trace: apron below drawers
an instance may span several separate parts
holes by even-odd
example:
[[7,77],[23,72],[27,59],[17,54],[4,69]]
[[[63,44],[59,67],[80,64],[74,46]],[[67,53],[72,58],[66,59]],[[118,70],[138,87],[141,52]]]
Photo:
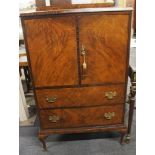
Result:
[[49,110],[40,110],[40,116],[41,126],[43,129],[56,128],[69,128],[76,127],[95,126],[100,126],[107,125],[122,124],[123,122],[123,118],[124,106],[122,103],[121,105],[107,106],[102,106],[82,108],[57,109]]
[[91,106],[106,105],[110,105],[119,104],[124,102],[125,89],[124,85],[110,85],[106,86],[101,86],[89,87],[71,88],[51,89],[46,89],[36,90],[36,93],[38,105],[40,109],[54,108],[65,107],[70,107]]

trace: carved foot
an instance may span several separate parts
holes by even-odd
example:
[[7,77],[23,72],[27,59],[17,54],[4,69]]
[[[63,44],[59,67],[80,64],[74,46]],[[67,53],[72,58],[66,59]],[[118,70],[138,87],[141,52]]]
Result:
[[131,138],[129,134],[127,135],[126,136],[124,140],[124,142],[128,144],[129,143]]
[[45,135],[40,135],[39,133],[38,137],[41,142],[42,142],[43,148],[46,152],[47,150],[45,139],[48,137]]

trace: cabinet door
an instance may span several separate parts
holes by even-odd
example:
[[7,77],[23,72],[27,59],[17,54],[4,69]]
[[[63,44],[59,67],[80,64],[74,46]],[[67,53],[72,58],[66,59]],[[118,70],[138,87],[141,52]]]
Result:
[[[97,15],[89,15],[81,16],[79,20],[79,28],[80,43],[79,47],[81,53],[81,51],[85,50],[85,52],[83,56],[82,54],[80,58],[81,70],[82,84],[91,84],[110,83],[125,82],[126,67],[128,56],[128,35],[129,31],[128,29],[129,15],[121,15],[111,14],[113,15],[108,14],[102,15],[104,14],[101,14]],[[84,66],[82,68],[82,66],[84,62]],[[82,47],[83,44],[83,49]]]
[[32,72],[34,83],[36,87],[47,86],[75,85],[78,84],[78,77],[77,56],[76,33],[75,17],[60,17],[45,18],[33,19],[25,20],[25,24],[27,41]]

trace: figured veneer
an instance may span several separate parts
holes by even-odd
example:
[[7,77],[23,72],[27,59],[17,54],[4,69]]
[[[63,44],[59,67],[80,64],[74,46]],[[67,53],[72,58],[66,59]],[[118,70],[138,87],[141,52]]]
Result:
[[[40,111],[41,117],[41,121],[42,127],[43,129],[52,128],[66,128],[77,127],[90,126],[94,126],[109,125],[122,124],[123,110],[124,105],[118,105],[114,106],[103,106],[99,107],[77,108],[72,108],[68,109],[66,108],[62,109],[50,110],[42,110]],[[109,120],[106,116],[105,118],[106,114],[110,114],[108,113],[112,113],[114,114]],[[60,118],[55,121],[50,120],[50,117]]]
[[[63,122],[62,116],[62,112],[64,112],[60,109],[56,109],[58,110],[41,110],[40,113],[40,117],[41,127],[44,128],[62,128],[62,120]],[[49,118],[52,117],[57,117],[59,118],[54,121],[51,121],[53,120]]]
[[[91,126],[95,126],[108,125],[112,125],[124,123],[122,121],[123,113],[123,109],[124,105],[117,105],[117,106],[93,107],[86,108],[82,108],[64,109],[63,112],[63,127],[74,127]],[[106,119],[105,116],[106,113],[110,113],[108,112],[115,113],[114,115],[115,116],[110,119]]]
[[[89,106],[102,105],[113,105],[123,103],[124,101],[125,96],[124,95],[124,85],[116,85],[118,86],[110,85],[107,86],[101,86],[91,87],[71,88],[51,89],[46,89],[36,90],[36,94],[40,109],[52,108],[69,107]],[[114,96],[110,99],[105,95],[110,92],[116,92],[116,96]],[[54,98],[53,102],[51,102],[47,100],[48,98],[50,99]]]
[[[74,9],[50,11],[41,11],[21,14],[24,37],[32,79],[40,123],[40,129],[38,137],[43,144],[43,148],[46,149],[45,138],[51,134],[62,134],[88,132],[111,131],[116,131],[121,133],[121,144],[126,133],[130,134],[133,111],[133,102],[131,102],[129,118],[129,123],[128,130],[124,123],[125,115],[125,103],[127,83],[129,60],[130,39],[131,17],[131,9],[127,8],[123,9],[117,8],[92,8],[90,9]],[[81,55],[82,45],[84,46],[85,55]]]
[[[86,53],[86,58],[87,70],[86,77],[83,78],[82,83],[83,84],[88,84],[108,82],[125,82],[126,68],[126,64],[128,44],[128,26],[129,16],[127,15],[107,15],[101,14],[100,16],[96,15],[84,15],[79,18],[80,44],[80,46],[84,45]],[[82,66],[83,60],[82,55],[80,60]]]
[[27,40],[31,64],[33,78],[34,80],[35,86],[47,86],[56,85],[54,86],[61,85],[74,85],[78,84],[78,77],[77,62],[76,37],[75,39],[76,31],[75,18],[73,17],[63,18],[65,17],[60,17],[56,18],[36,19],[26,20],[25,23],[27,38]]

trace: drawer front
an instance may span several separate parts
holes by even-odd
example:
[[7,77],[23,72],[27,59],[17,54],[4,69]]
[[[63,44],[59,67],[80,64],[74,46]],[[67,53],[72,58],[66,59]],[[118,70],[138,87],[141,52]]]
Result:
[[40,113],[40,117],[41,127],[44,128],[61,128],[62,126],[62,112],[64,112],[60,109],[56,109],[58,110],[41,110]]
[[104,105],[108,105],[119,104],[124,102],[124,93],[125,89],[124,85],[115,85],[111,86],[104,86],[90,87],[70,88],[56,89],[52,89],[36,90],[36,94],[38,102],[39,108],[41,109],[45,108],[60,107],[70,107],[87,106]]
[[72,108],[68,109],[50,110],[41,110],[40,115],[41,113],[41,120],[42,128],[65,128],[80,127],[91,126],[95,126],[112,125],[119,124],[123,123],[123,117],[124,105],[122,104],[123,105],[107,106],[90,107],[86,108]]

